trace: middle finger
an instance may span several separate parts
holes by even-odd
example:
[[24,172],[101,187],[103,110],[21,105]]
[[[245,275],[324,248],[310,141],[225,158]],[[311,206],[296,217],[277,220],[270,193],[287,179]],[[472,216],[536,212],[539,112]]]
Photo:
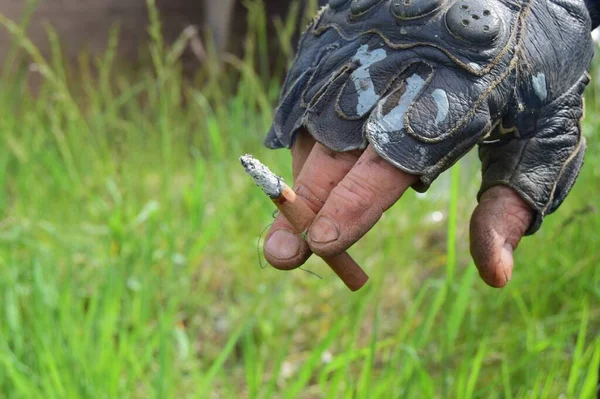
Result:
[[[296,180],[294,188],[301,200],[305,201],[310,208],[316,213],[321,209],[330,193],[352,168],[360,156],[360,151],[354,151],[342,153],[335,152],[318,143],[313,147]],[[306,243],[300,236],[301,232],[295,231],[291,225],[281,213],[276,219],[266,238],[264,250],[267,261],[276,268],[284,270],[290,270],[298,267],[305,263],[312,253]]]

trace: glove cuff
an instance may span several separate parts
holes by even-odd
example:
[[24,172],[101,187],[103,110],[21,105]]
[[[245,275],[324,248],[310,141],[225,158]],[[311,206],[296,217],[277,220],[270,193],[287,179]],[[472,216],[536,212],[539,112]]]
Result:
[[592,30],[593,30],[599,26],[600,26],[600,0],[584,0],[586,6],[589,12],[592,23]]

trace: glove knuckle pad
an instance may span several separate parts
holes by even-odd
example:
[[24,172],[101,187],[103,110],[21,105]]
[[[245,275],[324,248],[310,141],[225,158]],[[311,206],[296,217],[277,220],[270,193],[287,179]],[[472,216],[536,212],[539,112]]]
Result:
[[[331,0],[302,37],[297,58],[289,73],[271,131],[265,143],[271,147],[290,146],[297,131],[303,126],[323,145],[336,152],[363,149],[370,143],[380,156],[402,170],[422,177],[417,189],[424,190],[441,173],[479,142],[484,144],[480,154],[484,165],[484,188],[496,184],[511,184],[542,217],[556,208],[565,197],[579,170],[582,144],[579,128],[581,94],[587,82],[583,82],[593,54],[593,44],[589,35],[590,19],[583,0],[551,0],[547,1],[509,0]],[[540,154],[540,147],[553,155]]]

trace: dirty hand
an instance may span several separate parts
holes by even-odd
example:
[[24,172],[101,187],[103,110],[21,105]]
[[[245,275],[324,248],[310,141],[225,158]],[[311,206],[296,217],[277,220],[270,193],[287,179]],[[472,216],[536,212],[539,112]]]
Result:
[[492,286],[503,287],[512,276],[513,252],[522,236],[536,232],[545,216],[557,209],[571,189],[584,159],[585,141],[581,135],[582,93],[589,80],[587,72],[593,53],[590,15],[595,16],[581,0],[331,0],[303,35],[296,60],[289,73],[272,128],[265,141],[270,148],[291,147],[296,191],[318,214],[304,241],[294,233],[290,224],[280,215],[266,238],[265,255],[273,266],[288,270],[302,265],[312,252],[322,256],[337,255],[351,246],[370,230],[385,211],[397,201],[408,187],[424,192],[436,178],[478,143],[484,176],[478,203],[471,222],[471,252],[483,279]]

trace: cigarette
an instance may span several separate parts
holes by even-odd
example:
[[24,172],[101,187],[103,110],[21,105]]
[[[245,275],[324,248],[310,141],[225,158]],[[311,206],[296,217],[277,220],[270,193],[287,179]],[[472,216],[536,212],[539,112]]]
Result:
[[[308,229],[312,223],[316,215],[312,210],[304,201],[300,200],[297,194],[286,184],[282,178],[276,175],[266,166],[251,155],[245,155],[240,158],[242,165],[255,182],[271,199],[280,211],[292,225],[299,235],[304,234]],[[369,277],[347,252],[341,254],[333,257],[322,258],[351,291],[356,291],[363,287],[367,282]]]

